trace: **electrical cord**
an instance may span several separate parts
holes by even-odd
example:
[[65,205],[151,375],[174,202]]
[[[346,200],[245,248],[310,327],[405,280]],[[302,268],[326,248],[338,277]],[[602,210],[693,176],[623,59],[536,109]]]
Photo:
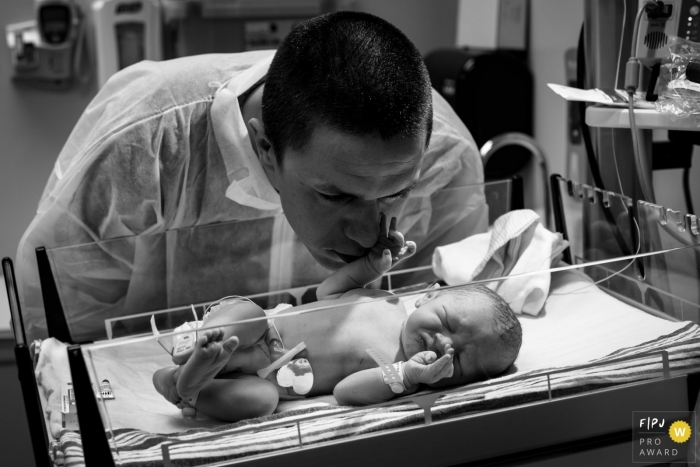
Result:
[[636,120],[634,109],[634,92],[628,91],[628,97],[630,128],[631,132],[634,156],[635,156],[635,166],[642,193],[644,200],[655,204],[655,196],[652,185],[648,180],[646,175],[649,171],[648,162],[646,157],[643,157],[642,150],[639,140],[637,131]]
[[[618,56],[615,81],[615,88],[617,88],[619,80],[619,75],[624,39],[626,20],[627,0],[624,0],[623,5],[623,19],[620,38],[620,44],[618,50]],[[620,175],[619,167],[617,162],[616,153],[615,130],[611,129],[612,152],[615,169],[615,173],[617,178],[620,194],[624,195],[624,193]]]
[[[595,154],[590,133],[588,126],[585,122],[586,102],[580,101],[578,105],[582,134],[585,148],[590,170],[596,186],[603,190],[605,189],[598,164]],[[577,54],[577,87],[580,89],[585,89],[585,69],[584,36],[584,27],[582,26],[579,39]]]
[[683,184],[684,192],[688,213],[694,214],[694,208],[692,198],[692,194],[690,188],[690,183],[689,179],[690,173],[690,167],[685,167],[683,173]]
[[[641,65],[636,56],[636,49],[642,15],[646,11],[650,17],[657,11],[663,8],[663,1],[646,0],[637,13],[633,32],[630,57],[626,65],[625,82],[625,89],[628,94],[630,128],[632,140],[636,172],[644,200],[655,204],[655,195],[653,189],[653,185],[646,175],[652,173],[649,166],[650,160],[644,156],[642,147],[639,142],[634,109],[634,96],[639,84]],[[684,188],[688,210],[692,210],[692,201],[690,197],[688,172],[684,172]],[[677,241],[685,245],[692,244],[673,228],[663,230]],[[697,263],[700,264],[700,252],[694,251]],[[639,229],[636,219],[634,219],[637,229]]]
[[[586,102],[578,102],[578,108],[582,135],[589,167],[595,185],[602,190],[606,191],[600,172],[600,169],[594,151],[589,127],[585,122],[586,106]],[[609,209],[602,209],[603,214],[618,245],[624,256],[630,256],[631,250],[622,234],[612,213]],[[578,43],[577,58],[577,87],[580,89],[585,89],[585,61],[584,28],[582,25]]]
[[656,202],[652,184],[648,179],[646,174],[650,172],[649,164],[646,157],[643,157],[642,148],[639,141],[634,110],[634,96],[638,87],[641,67],[640,63],[636,57],[636,48],[639,32],[639,28],[643,14],[651,8],[656,9],[662,5],[652,0],[646,0],[636,15],[632,39],[630,58],[627,63],[625,77],[625,89],[628,94],[629,116],[632,141],[636,171],[644,200],[652,203]]
[[618,84],[619,80],[619,76],[620,66],[622,54],[624,33],[625,33],[627,8],[627,0],[623,0],[623,18],[622,22],[620,44],[618,50],[618,55],[616,73],[615,77],[614,88],[617,89]]

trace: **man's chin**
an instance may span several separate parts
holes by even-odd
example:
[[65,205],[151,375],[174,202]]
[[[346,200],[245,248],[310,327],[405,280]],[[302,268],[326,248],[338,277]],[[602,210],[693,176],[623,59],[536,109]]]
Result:
[[333,253],[328,251],[324,251],[319,254],[317,253],[311,253],[314,258],[322,267],[331,271],[335,271],[347,264],[338,257]]

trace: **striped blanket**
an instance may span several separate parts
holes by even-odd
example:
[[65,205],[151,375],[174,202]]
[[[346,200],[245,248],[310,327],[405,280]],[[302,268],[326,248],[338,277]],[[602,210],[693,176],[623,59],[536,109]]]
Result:
[[[298,447],[300,435],[304,445],[308,445],[424,423],[423,410],[412,403],[402,403],[395,405],[377,408],[352,409],[345,407],[326,406],[297,410],[223,426],[215,429],[194,429],[179,433],[159,434],[130,429],[119,429],[108,435],[114,449],[113,453],[117,464],[138,467],[162,465],[162,444],[185,441],[170,448],[170,456],[174,465],[203,465],[213,462],[240,458]],[[450,391],[437,400],[432,409],[433,420],[443,420],[477,411],[490,410],[548,398],[547,378],[538,375],[554,372],[549,378],[554,397],[615,385],[659,377],[662,373],[661,356],[646,354],[667,350],[672,375],[700,371],[700,328],[691,322],[674,332],[637,346],[621,349],[591,362],[601,365],[557,373],[558,368],[533,370]],[[79,433],[63,430],[60,435],[60,462],[71,467],[84,465],[82,448]],[[634,356],[639,358],[606,364],[624,358]]]

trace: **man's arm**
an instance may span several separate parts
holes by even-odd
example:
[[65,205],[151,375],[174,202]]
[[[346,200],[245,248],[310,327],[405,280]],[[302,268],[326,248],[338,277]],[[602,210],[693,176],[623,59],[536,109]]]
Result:
[[368,255],[346,265],[324,280],[317,290],[317,296],[318,300],[339,298],[347,291],[358,288],[362,288],[380,277],[402,260],[410,257],[416,252],[416,244],[410,241],[405,242],[402,234],[396,230],[396,217],[392,219],[387,233],[386,218],[383,213],[380,219],[380,233],[377,242]]
[[406,389],[401,393],[397,394],[392,391],[389,385],[384,382],[381,369],[377,368],[366,369],[355,373],[342,380],[334,389],[334,395],[338,403],[342,405],[353,405],[358,406],[374,404],[387,401],[393,398],[413,394],[418,390],[420,383],[431,384],[453,374],[452,358],[454,350],[448,347],[445,354],[438,359],[436,354],[431,351],[420,352],[404,363],[404,385]]

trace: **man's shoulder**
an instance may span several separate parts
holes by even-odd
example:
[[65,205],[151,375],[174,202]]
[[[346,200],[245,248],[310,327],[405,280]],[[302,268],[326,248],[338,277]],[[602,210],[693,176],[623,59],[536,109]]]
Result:
[[269,58],[275,52],[270,50],[258,51],[223,54],[206,54],[190,56],[157,62],[144,61],[133,67],[137,68],[143,64],[148,69],[153,70],[161,77],[174,80],[181,80],[198,79],[204,76],[222,76],[231,77]]
[[185,57],[157,62],[143,61],[119,72],[112,77],[100,92],[97,99],[127,99],[132,103],[139,102],[153,109],[181,105],[213,97],[219,87],[256,64],[269,58],[271,51],[226,54],[209,54]]
[[434,89],[432,89],[433,113],[433,135],[439,138],[446,137],[461,138],[473,142],[473,138],[470,132],[449,103]]

